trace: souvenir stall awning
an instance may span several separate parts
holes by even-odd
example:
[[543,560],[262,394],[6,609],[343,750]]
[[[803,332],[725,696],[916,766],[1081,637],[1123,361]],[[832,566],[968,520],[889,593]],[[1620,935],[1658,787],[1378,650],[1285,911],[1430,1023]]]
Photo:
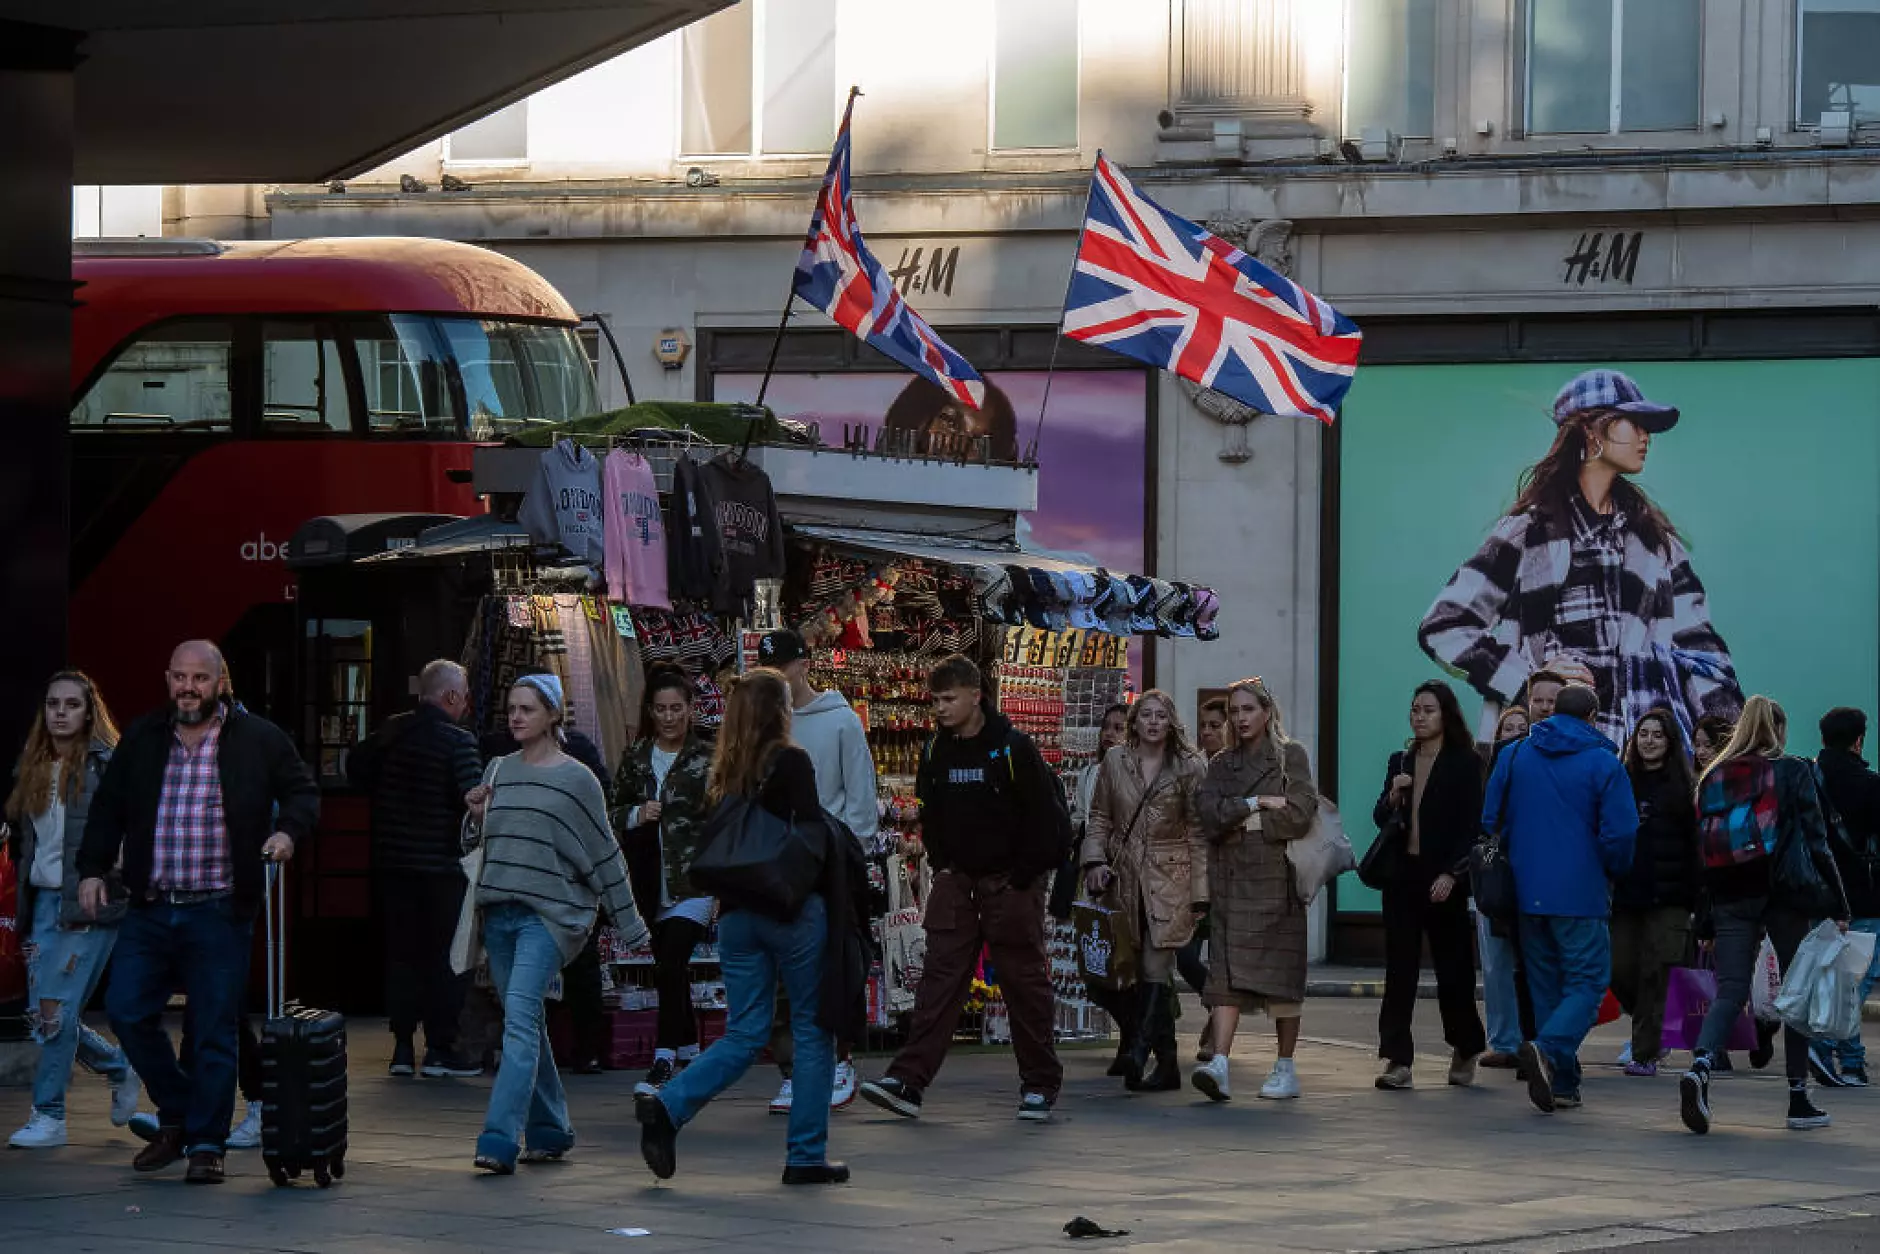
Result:
[[792,523],[788,532],[800,541],[865,557],[909,559],[950,566],[973,574],[979,612],[992,623],[1101,631],[1113,635],[1148,634],[1208,641],[1218,639],[1219,598],[1212,589],[1199,585],[1126,574],[1025,550],[1013,544],[884,530]]

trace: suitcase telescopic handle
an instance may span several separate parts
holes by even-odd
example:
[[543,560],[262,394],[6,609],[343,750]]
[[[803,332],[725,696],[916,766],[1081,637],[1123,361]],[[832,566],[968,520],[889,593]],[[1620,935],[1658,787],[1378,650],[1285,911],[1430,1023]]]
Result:
[[266,889],[264,907],[266,926],[268,1014],[272,1018],[282,1018],[285,1013],[285,951],[286,905],[283,866],[272,859],[265,861]]

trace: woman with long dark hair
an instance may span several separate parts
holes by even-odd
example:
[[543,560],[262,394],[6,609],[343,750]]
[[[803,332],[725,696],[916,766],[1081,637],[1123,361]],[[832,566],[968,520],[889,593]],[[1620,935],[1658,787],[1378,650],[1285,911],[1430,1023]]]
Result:
[[825,955],[842,942],[842,932],[853,913],[857,884],[844,869],[861,861],[855,842],[828,840],[811,757],[791,740],[793,705],[788,679],[774,669],[757,667],[738,679],[730,694],[710,773],[709,800],[718,807],[740,799],[753,802],[786,822],[815,825],[826,839],[823,880],[792,918],[781,918],[770,904],[724,896],[718,925],[720,957],[729,1002],[726,1035],[656,1094],[637,1099],[643,1157],[657,1178],[668,1179],[676,1172],[676,1135],[707,1103],[746,1073],[770,1039],[775,992],[780,978],[789,1002],[794,1053],[784,1184],[846,1183],[848,1166],[826,1159],[837,1032],[848,1018],[846,988],[826,969]]
[[1423,944],[1427,935],[1435,969],[1445,1039],[1453,1049],[1447,1083],[1464,1087],[1474,1082],[1477,1060],[1487,1048],[1483,1023],[1474,1003],[1475,963],[1465,881],[1470,851],[1480,833],[1483,784],[1473,741],[1451,686],[1433,679],[1416,687],[1408,714],[1412,737],[1406,749],[1392,755],[1373,816],[1380,829],[1393,819],[1401,822],[1403,847],[1394,878],[1381,892],[1386,954],[1385,992],[1379,1015],[1379,1056],[1386,1065],[1375,1086],[1388,1091],[1410,1089],[1415,1051],[1411,1028],[1418,994]]
[[[1791,963],[1802,939],[1820,920],[1834,918],[1845,932],[1850,911],[1830,846],[1827,820],[1813,763],[1785,754],[1788,720],[1781,707],[1764,696],[1749,698],[1729,742],[1699,778],[1697,803],[1703,859],[1702,886],[1710,903],[1718,993],[1705,1018],[1693,1065],[1680,1080],[1682,1119],[1691,1132],[1702,1134],[1710,1129],[1709,1079],[1730,1031],[1748,999],[1761,939],[1766,933],[1783,968]],[[1789,1130],[1827,1128],[1831,1118],[1812,1103],[1808,1093],[1808,1039],[1792,1028],[1783,1027],[1784,1048],[1789,1090]]]
[[1674,714],[1660,708],[1641,717],[1623,755],[1640,818],[1631,873],[1615,883],[1611,916],[1612,990],[1634,1026],[1625,1074],[1644,1077],[1656,1076],[1670,968],[1683,962],[1696,898],[1699,858],[1694,774],[1682,744]]
[[119,885],[95,917],[80,906],[76,863],[91,803],[120,734],[92,680],[80,671],[61,671],[51,678],[16,769],[4,810],[18,875],[17,923],[28,953],[28,1021],[41,1048],[33,1082],[33,1111],[26,1125],[8,1139],[14,1149],[58,1148],[66,1144],[66,1094],[75,1060],[112,1083],[112,1123],[122,1128],[135,1117],[141,1085],[121,1049],[82,1023],[82,1015],[103,977],[128,902]]
[[1653,438],[1674,428],[1679,411],[1647,401],[1633,380],[1613,370],[1591,370],[1570,381],[1553,402],[1554,440],[1546,456],[1520,477],[1517,500],[1480,549],[1450,580],[1420,625],[1419,640],[1430,657],[1464,678],[1488,702],[1487,713],[1515,699],[1529,675],[1559,657],[1584,666],[1599,697],[1599,727],[1617,747],[1637,720],[1653,708],[1670,708],[1687,734],[1706,713],[1733,716],[1743,703],[1728,648],[1711,623],[1707,598],[1674,525],[1632,478],[1643,470]]

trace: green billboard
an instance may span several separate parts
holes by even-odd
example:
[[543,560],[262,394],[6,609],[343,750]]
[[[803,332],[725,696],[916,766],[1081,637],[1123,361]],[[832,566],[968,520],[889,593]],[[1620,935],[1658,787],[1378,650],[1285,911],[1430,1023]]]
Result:
[[[1681,408],[1678,426],[1652,439],[1645,467],[1635,480],[1676,527],[1707,593],[1710,619],[1728,647],[1743,693],[1768,693],[1790,711],[1795,752],[1814,752],[1816,719],[1835,704],[1873,707],[1880,684],[1880,360],[1834,359],[1658,363],[1600,362],[1630,374],[1650,399]],[[1446,583],[1478,549],[1515,500],[1517,477],[1546,453],[1556,431],[1550,415],[1554,395],[1582,365],[1370,366],[1360,370],[1341,414],[1337,741],[1341,801],[1361,851],[1373,833],[1368,820],[1391,751],[1404,743],[1410,691],[1426,678],[1447,677],[1419,645],[1418,628]],[[1375,911],[1378,897],[1348,876],[1339,886],[1340,910]],[[1475,727],[1483,699],[1465,681],[1448,675]]]

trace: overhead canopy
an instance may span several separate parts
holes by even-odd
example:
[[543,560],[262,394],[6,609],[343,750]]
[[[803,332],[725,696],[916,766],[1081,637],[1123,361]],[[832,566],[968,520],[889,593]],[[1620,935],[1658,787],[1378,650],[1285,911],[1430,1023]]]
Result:
[[1050,572],[1093,573],[1098,568],[1026,551],[1013,544],[920,535],[905,532],[815,525],[792,525],[789,532],[796,537],[863,554],[876,554],[965,567],[998,567],[1014,564]]
[[76,78],[76,132],[72,181],[87,184],[159,184],[237,182],[306,182],[356,175],[566,77],[726,7],[732,0],[272,0],[237,4],[217,0],[0,0],[0,19],[85,33]]

